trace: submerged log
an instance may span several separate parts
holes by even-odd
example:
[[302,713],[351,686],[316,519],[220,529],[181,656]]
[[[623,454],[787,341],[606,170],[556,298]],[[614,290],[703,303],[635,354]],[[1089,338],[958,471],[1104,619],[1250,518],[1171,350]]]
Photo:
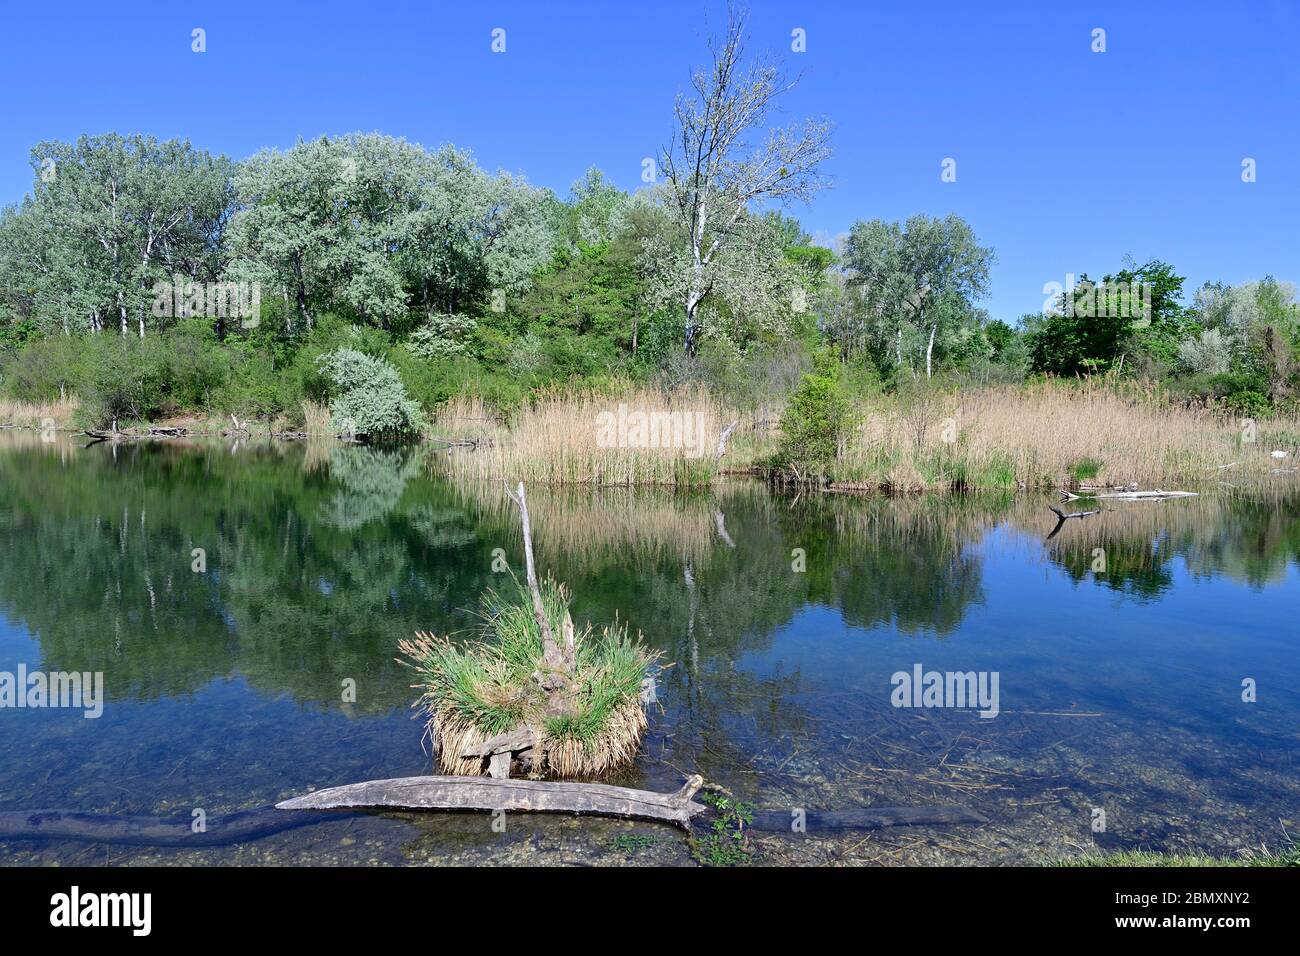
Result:
[[988,823],[988,818],[978,812],[961,807],[938,806],[934,807],[897,807],[857,808],[839,811],[793,810],[788,811],[772,810],[755,811],[747,829],[772,832],[794,832],[794,824],[800,819],[807,832],[822,832],[838,830],[872,830],[895,826],[926,825],[967,825]]
[[227,846],[250,841],[284,831],[356,815],[343,812],[327,815],[312,812],[288,813],[269,806],[207,819],[202,830],[195,831],[195,821],[189,814],[173,818],[92,814],[60,810],[0,811],[0,840],[33,839],[60,839],[120,845],[208,847]]
[[[704,781],[693,775],[679,791],[669,794],[597,784],[561,783],[475,777],[420,777],[379,780],[318,791],[270,806],[209,818],[198,832],[191,816],[164,818],[92,814],[60,810],[0,811],[0,840],[38,839],[69,840],[122,845],[189,847],[221,847],[239,844],[297,828],[359,816],[370,810],[498,810],[608,816],[665,822],[687,829],[717,820],[717,811],[692,799]],[[766,809],[755,811],[747,829],[793,836],[842,830],[871,830],[894,826],[975,825],[989,822],[984,815],[963,807],[873,807],[835,811]]]
[[[669,794],[598,784],[448,776],[414,777],[372,781],[323,790],[276,804],[280,809],[293,810],[356,808],[497,810],[595,815],[668,822],[688,830],[718,818],[715,808],[691,800],[703,783],[702,777],[693,774],[679,791]],[[842,830],[871,830],[894,826],[933,825],[970,825],[988,823],[987,816],[962,807],[938,806],[934,807],[872,807],[833,811],[793,809],[756,809],[747,829],[788,834]]]

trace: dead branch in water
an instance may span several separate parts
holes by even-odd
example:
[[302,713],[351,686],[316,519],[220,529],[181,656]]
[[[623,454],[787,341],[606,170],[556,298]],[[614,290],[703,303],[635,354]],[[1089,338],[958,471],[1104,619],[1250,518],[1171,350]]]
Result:
[[1057,523],[1045,540],[1050,540],[1056,536],[1064,525],[1067,520],[1073,518],[1083,518],[1100,513],[1100,509],[1089,511],[1066,513],[1059,509],[1049,504],[1048,507],[1057,517]]

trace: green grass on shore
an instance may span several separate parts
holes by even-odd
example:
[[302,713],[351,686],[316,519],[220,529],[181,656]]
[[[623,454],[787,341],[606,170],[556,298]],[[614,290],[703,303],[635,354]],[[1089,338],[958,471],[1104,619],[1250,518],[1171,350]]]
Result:
[[1300,844],[1276,853],[1265,850],[1254,851],[1240,857],[1219,857],[1197,853],[1164,853],[1142,850],[1128,850],[1102,853],[1094,852],[1075,857],[1060,858],[1051,861],[1051,865],[1065,867],[1287,867],[1300,866]]

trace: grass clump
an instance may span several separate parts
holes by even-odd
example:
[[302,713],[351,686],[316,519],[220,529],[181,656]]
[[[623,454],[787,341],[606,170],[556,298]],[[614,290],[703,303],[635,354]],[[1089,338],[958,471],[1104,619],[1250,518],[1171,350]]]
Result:
[[621,834],[611,837],[605,845],[612,851],[629,857],[657,845],[658,841],[657,837],[649,835],[632,833],[634,834]]
[[[504,594],[491,590],[482,597],[484,622],[479,640],[462,644],[421,632],[399,646],[419,675],[420,704],[428,715],[428,731],[444,773],[472,775],[486,773],[487,758],[462,754],[496,735],[523,727],[531,730],[536,741],[531,752],[545,755],[530,765],[535,776],[548,772],[565,777],[603,775],[631,761],[647,726],[641,686],[657,655],[648,652],[618,621],[597,631],[588,626],[574,634],[573,664],[562,696],[545,686],[544,643],[526,588],[516,581],[514,589]],[[545,613],[556,635],[571,627],[568,589],[548,579],[540,588]]]
[[1102,463],[1096,459],[1088,457],[1083,457],[1072,463],[1069,467],[1069,473],[1075,484],[1095,479],[1101,473]]

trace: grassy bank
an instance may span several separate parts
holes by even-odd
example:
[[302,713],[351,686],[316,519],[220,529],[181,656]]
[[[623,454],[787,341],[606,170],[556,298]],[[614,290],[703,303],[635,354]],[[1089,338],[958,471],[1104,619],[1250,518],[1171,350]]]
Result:
[[1300,866],[1300,847],[1292,847],[1278,853],[1262,849],[1244,854],[1238,858],[1218,857],[1196,853],[1161,853],[1152,851],[1134,850],[1103,853],[1090,853],[1077,857],[1071,857],[1051,861],[1051,865],[1065,867],[1293,867]]

